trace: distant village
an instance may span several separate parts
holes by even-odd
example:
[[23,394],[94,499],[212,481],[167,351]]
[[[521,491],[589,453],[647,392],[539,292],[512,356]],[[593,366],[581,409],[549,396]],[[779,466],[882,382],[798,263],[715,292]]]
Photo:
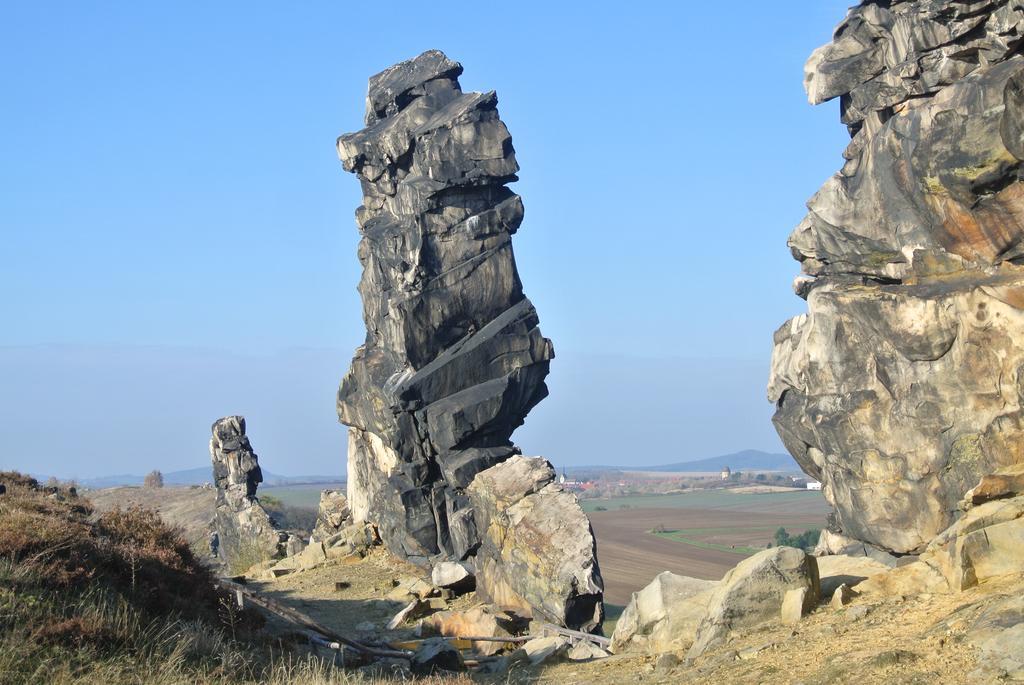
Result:
[[762,487],[768,490],[782,489],[793,490],[821,490],[822,484],[818,481],[790,473],[765,471],[750,472],[732,471],[727,465],[719,472],[686,473],[674,472],[595,470],[576,469],[570,474],[564,468],[559,475],[559,483],[567,489],[576,492],[581,499],[608,498],[649,494],[676,494],[684,492],[702,490],[720,490],[741,488]]

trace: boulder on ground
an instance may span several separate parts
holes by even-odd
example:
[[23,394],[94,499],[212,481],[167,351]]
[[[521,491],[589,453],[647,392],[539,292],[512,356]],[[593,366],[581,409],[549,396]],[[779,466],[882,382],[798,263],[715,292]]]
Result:
[[[443,611],[424,618],[420,623],[420,634],[436,634],[448,637],[510,637],[522,627],[522,622],[511,616],[489,606],[480,606],[464,611]],[[473,641],[474,650],[485,655],[492,655],[502,650],[507,645],[499,642]]]
[[708,608],[698,627],[695,640],[688,653],[690,657],[699,656],[709,649],[721,645],[731,631],[779,618],[784,597],[789,590],[804,588],[808,591],[804,598],[804,613],[811,611],[817,603],[820,593],[820,582],[815,558],[798,549],[790,547],[776,547],[761,552],[743,561],[726,574],[709,599]]
[[571,661],[589,661],[610,656],[609,652],[603,649],[592,642],[586,640],[582,640],[571,647],[566,654],[566,658]]
[[477,593],[499,606],[525,616],[584,631],[599,630],[603,619],[603,582],[599,569],[593,532],[576,496],[555,483],[555,470],[545,459],[517,456],[477,474],[467,490],[482,540],[476,556]]
[[572,645],[567,638],[559,636],[537,637],[524,643],[520,649],[515,651],[522,653],[532,666],[559,659],[566,656]]
[[1024,496],[986,501],[970,509],[954,524],[935,538],[920,559],[939,571],[953,591],[962,591],[988,579],[1021,573],[1024,568]]
[[928,593],[941,593],[948,592],[948,585],[942,574],[928,564],[919,560],[908,564],[871,576],[857,585],[857,591],[862,594],[889,595],[914,595]]
[[616,624],[609,649],[616,654],[631,651],[655,653],[689,649],[695,638],[698,625],[706,610],[712,591],[718,584],[714,581],[700,580],[665,571],[661,573],[646,587],[634,593]]
[[421,644],[412,657],[410,665],[413,672],[419,675],[429,675],[438,671],[465,671],[465,664],[459,650],[454,647],[442,638],[427,639]]
[[838,586],[834,591],[830,600],[830,604],[833,609],[842,609],[853,600],[856,595],[855,591],[847,584],[843,583]]
[[471,571],[462,563],[447,561],[443,561],[434,566],[431,573],[431,580],[434,585],[441,588],[449,589],[457,593],[471,591],[475,586],[475,578]]
[[831,555],[817,557],[817,561],[822,597],[831,597],[838,585],[845,584],[852,588],[875,574],[888,572],[890,567],[872,558],[863,556]]
[[788,591],[784,594],[781,610],[781,619],[784,624],[791,625],[798,623],[808,611],[808,604],[807,600],[808,588],[804,587],[800,587]]

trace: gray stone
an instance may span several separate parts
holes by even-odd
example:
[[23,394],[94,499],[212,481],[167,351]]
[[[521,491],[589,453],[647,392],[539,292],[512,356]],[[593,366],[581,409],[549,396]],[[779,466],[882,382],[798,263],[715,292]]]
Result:
[[240,416],[229,416],[218,420],[211,426],[212,436],[209,444],[214,480],[217,490],[213,527],[219,534],[220,551],[229,564],[248,567],[260,562],[285,557],[288,533],[278,530],[268,513],[260,504],[256,496],[257,487],[262,481],[262,474],[257,457],[245,433],[246,428],[245,419]]
[[340,533],[351,524],[351,513],[346,496],[341,491],[325,489],[321,493],[316,522],[311,536],[320,542],[325,542]]
[[670,652],[666,653],[660,654],[655,661],[654,668],[657,673],[667,673],[672,671],[678,667],[681,662],[679,658],[676,654]]
[[359,257],[364,269],[359,286],[368,333],[339,389],[337,407],[340,421],[349,426],[348,497],[354,520],[374,521],[386,546],[396,555],[426,567],[439,560],[471,557],[481,541],[464,490],[478,473],[517,453],[509,437],[547,392],[544,382],[553,353],[552,343],[541,335],[536,311],[525,295],[516,269],[511,239],[524,217],[521,199],[507,187],[519,171],[509,133],[498,115],[495,93],[463,93],[457,79],[463,68],[438,51],[429,51],[370,78],[365,129],[339,137],[337,149],[344,168],[360,177],[364,204],[355,212],[361,235]]
[[1024,187],[1018,177],[1024,152],[1024,58],[1016,54],[1024,16],[1011,0],[965,2],[905,1],[888,3],[864,2],[851,10],[830,44],[814,52],[806,67],[806,86],[812,103],[840,96],[842,117],[852,136],[842,169],[808,202],[808,215],[790,236],[789,247],[803,269],[795,288],[809,310],[776,331],[768,399],[776,405],[774,423],[786,446],[807,473],[822,482],[824,495],[836,510],[836,532],[897,554],[919,553],[956,519],[962,497],[983,475],[1023,462],[1019,446],[1024,437]]
[[521,649],[531,665],[538,665],[542,663],[559,659],[567,655],[571,645],[568,639],[558,636],[550,636],[532,639],[522,645]]
[[725,575],[710,597],[707,609],[698,627],[695,640],[688,653],[688,657],[695,658],[710,649],[721,645],[732,631],[753,626],[780,617],[784,596],[791,590],[805,588],[803,613],[810,612],[817,603],[820,589],[817,567],[815,558],[798,549],[790,547],[776,547],[756,554],[743,561]]
[[596,554],[596,543],[592,528],[575,495],[555,483],[555,470],[545,459],[517,456],[478,474],[467,490],[482,539],[475,558],[477,595],[499,606],[515,611],[520,615],[588,632],[599,631],[603,618],[603,583]]
[[434,566],[431,572],[431,582],[438,587],[452,590],[458,593],[469,591],[475,587],[475,578],[471,571],[462,563],[447,561],[443,561]]
[[441,638],[433,638],[424,641],[415,652],[409,664],[413,672],[420,675],[427,675],[440,671],[462,671],[466,669],[461,653],[447,641]]
[[566,658],[571,661],[590,661],[603,658],[610,656],[609,652],[599,647],[592,642],[584,640],[577,643],[570,648],[566,654]]

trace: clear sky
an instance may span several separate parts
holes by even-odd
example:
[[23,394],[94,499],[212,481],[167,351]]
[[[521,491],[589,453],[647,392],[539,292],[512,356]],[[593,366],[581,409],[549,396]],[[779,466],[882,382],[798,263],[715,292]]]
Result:
[[802,92],[802,64],[844,15],[847,1],[764,3],[751,0],[731,3],[61,2],[7,4],[0,22],[0,229],[3,237],[0,318],[0,467],[77,477],[205,465],[209,424],[221,414],[244,413],[264,467],[281,474],[342,472],[345,434],[334,418],[333,392],[364,332],[359,301],[354,210],[361,200],[357,180],[342,170],[333,150],[336,135],[361,128],[367,77],[396,62],[435,47],[462,63],[464,90],[494,90],[517,152],[526,219],[514,242],[522,280],[558,353],[548,382],[553,396],[536,408],[516,438],[528,453],[543,454],[558,464],[656,464],[752,448],[780,451],[764,396],[772,331],[804,307],[789,287],[798,267],[784,244],[811,194],[839,167],[847,136],[834,102],[812,109]]

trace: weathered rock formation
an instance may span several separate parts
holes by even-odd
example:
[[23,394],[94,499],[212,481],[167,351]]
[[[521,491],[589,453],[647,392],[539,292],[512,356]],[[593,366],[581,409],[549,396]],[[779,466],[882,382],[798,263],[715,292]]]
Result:
[[351,522],[351,513],[346,496],[340,491],[327,489],[322,491],[318,508],[317,518],[311,535],[312,539],[323,542],[342,532]]
[[816,606],[820,595],[820,581],[815,558],[798,549],[790,547],[779,547],[766,550],[746,559],[728,572],[707,599],[707,608],[698,626],[688,656],[695,657],[722,644],[732,632],[781,618],[784,598],[791,590],[802,590],[802,613],[808,613]]
[[363,272],[360,285],[367,335],[338,391],[339,421],[349,426],[348,501],[354,521],[372,521],[392,553],[427,568],[446,561],[466,561],[475,572],[478,590],[501,605],[530,616],[586,630],[598,629],[602,615],[601,584],[592,531],[574,496],[553,485],[554,472],[544,460],[515,460],[537,479],[536,487],[519,487],[519,466],[504,468],[518,451],[510,437],[531,408],[548,394],[544,381],[554,349],[540,333],[536,311],[523,292],[510,240],[523,219],[522,201],[508,187],[518,170],[509,132],[498,116],[495,93],[463,93],[457,80],[463,68],[438,51],[429,51],[370,78],[364,129],[338,139],[338,152],[345,169],[360,177],[364,203],[357,211]]
[[510,240],[524,218],[521,198],[506,187],[518,170],[509,132],[498,116],[495,93],[463,93],[457,81],[463,67],[437,51],[429,51],[370,78],[364,130],[339,137],[337,148],[345,169],[360,177],[364,203],[357,211],[363,272],[360,285],[367,335],[339,389],[337,407],[340,421],[349,426],[348,486],[350,507],[356,520],[372,518],[391,551],[422,565],[434,558],[466,558],[479,542],[469,516],[461,513],[470,505],[464,490],[476,474],[516,453],[509,437],[547,392],[544,380],[554,348],[540,333],[536,310],[523,293]]
[[263,479],[257,457],[245,433],[245,419],[240,416],[228,416],[213,423],[210,450],[214,480],[217,490],[213,527],[219,534],[221,552],[230,563],[247,566],[264,560],[284,557],[289,534],[278,530],[256,497],[257,486]]
[[776,334],[768,398],[777,405],[774,422],[786,446],[807,473],[822,481],[824,494],[836,509],[837,532],[897,553],[919,552],[958,516],[957,503],[981,476],[1024,460],[1024,186],[1018,179],[1024,154],[1024,57],[1019,56],[1024,8],[1009,0],[866,0],[852,10],[836,31],[833,42],[813,53],[806,67],[806,86],[812,104],[840,97],[842,120],[852,133],[843,168],[809,201],[809,213],[788,242],[803,271],[794,288],[808,303],[808,312],[786,323]]

